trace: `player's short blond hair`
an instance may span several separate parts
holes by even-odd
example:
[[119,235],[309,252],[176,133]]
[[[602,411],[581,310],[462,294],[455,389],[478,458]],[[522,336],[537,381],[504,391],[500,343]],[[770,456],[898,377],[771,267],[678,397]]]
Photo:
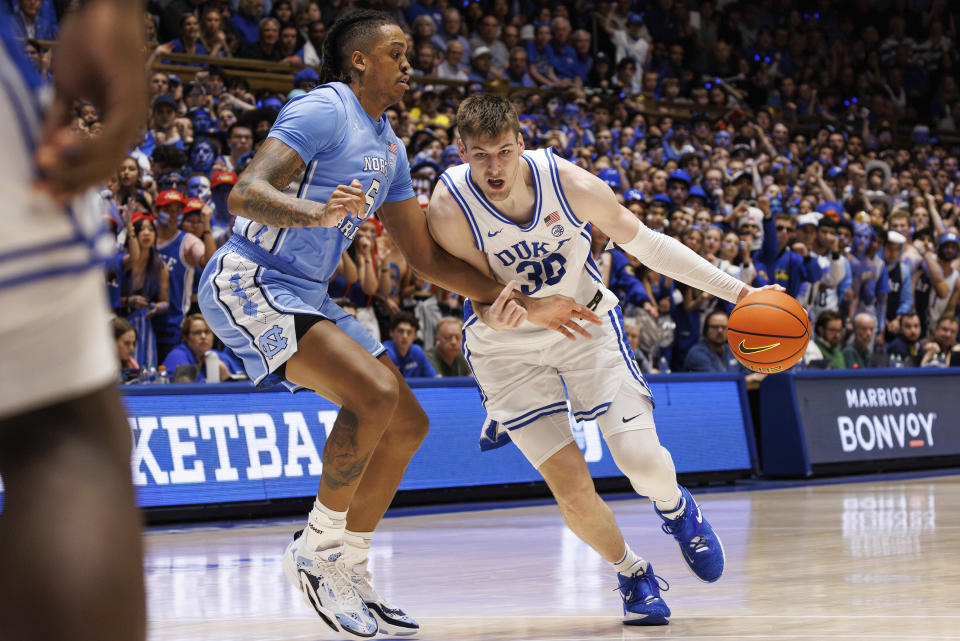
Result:
[[495,138],[506,132],[512,133],[515,137],[519,132],[520,128],[518,116],[515,107],[507,98],[490,94],[479,94],[468,97],[460,104],[457,115],[457,127],[461,139],[484,137]]

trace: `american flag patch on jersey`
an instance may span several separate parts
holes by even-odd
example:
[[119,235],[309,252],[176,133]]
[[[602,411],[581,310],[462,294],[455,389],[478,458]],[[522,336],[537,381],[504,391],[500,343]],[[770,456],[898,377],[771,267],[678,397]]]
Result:
[[398,147],[396,143],[389,143],[387,147],[387,148],[390,153],[397,154],[398,152]]
[[553,211],[544,219],[544,223],[549,226],[559,221],[561,216],[558,211]]

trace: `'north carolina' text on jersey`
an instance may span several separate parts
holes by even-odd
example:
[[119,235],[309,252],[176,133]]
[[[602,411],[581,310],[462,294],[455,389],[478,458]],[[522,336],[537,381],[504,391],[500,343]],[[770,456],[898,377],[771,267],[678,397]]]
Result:
[[366,200],[366,210],[360,217],[351,216],[344,219],[335,227],[286,228],[266,225],[238,216],[234,228],[235,237],[243,239],[236,250],[243,254],[245,248],[253,254],[250,258],[268,263],[269,267],[319,282],[325,282],[334,274],[343,251],[350,245],[362,221],[373,214],[385,202],[396,202],[414,197],[404,145],[393,132],[384,114],[376,122],[364,111],[355,95],[344,83],[330,83],[288,102],[281,111],[269,134],[295,150],[301,156],[306,170],[284,190],[287,194],[324,204],[338,185],[347,185],[354,179],[360,180]]
[[[555,156],[550,149],[525,151],[522,157],[530,171],[534,189],[535,200],[532,220],[524,226],[507,219],[485,196],[472,179],[468,163],[452,167],[440,176],[466,218],[478,250],[485,253],[491,270],[498,280],[505,283],[515,279],[521,292],[534,297],[563,294],[592,309],[600,316],[617,305],[617,297],[603,285],[599,269],[591,255],[591,236],[586,224],[575,216],[564,194],[559,178],[557,163],[566,161]],[[510,332],[496,332],[479,322],[474,329],[469,312],[465,309],[465,321],[469,329],[480,335],[490,332],[489,339],[514,344],[524,344],[538,336],[551,341],[563,336],[527,323]]]

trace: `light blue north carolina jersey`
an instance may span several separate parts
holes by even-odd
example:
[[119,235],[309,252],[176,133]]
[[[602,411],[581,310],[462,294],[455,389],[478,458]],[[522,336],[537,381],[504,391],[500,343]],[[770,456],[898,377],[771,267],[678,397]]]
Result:
[[360,180],[366,199],[366,210],[361,217],[347,217],[335,227],[285,228],[265,225],[237,216],[234,228],[235,238],[239,236],[272,255],[269,266],[317,282],[325,282],[333,276],[342,253],[351,243],[362,221],[373,214],[385,202],[398,202],[414,197],[404,145],[391,129],[385,114],[376,122],[364,111],[354,93],[344,83],[331,83],[318,87],[309,93],[288,102],[281,111],[269,134],[294,149],[306,164],[304,174],[287,186],[285,193],[324,204],[338,185],[347,185],[354,179]]

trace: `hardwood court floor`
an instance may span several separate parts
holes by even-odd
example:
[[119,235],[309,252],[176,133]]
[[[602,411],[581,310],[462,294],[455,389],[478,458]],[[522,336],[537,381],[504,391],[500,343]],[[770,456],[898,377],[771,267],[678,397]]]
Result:
[[[385,519],[373,542],[372,563],[376,587],[421,621],[423,641],[453,641],[462,639],[571,641],[672,639],[885,640],[960,639],[960,475],[909,480],[811,486],[779,490],[702,494],[699,499],[704,512],[722,536],[727,557],[725,575],[715,584],[701,584],[688,573],[671,538],[661,533],[649,502],[638,500],[610,502],[632,547],[651,561],[672,587],[664,596],[674,613],[667,627],[629,628],[622,625],[614,574],[598,556],[566,530],[554,505]],[[333,638],[282,575],[279,558],[299,520],[214,527],[155,528],[148,531],[146,568],[151,640],[309,640]]]

